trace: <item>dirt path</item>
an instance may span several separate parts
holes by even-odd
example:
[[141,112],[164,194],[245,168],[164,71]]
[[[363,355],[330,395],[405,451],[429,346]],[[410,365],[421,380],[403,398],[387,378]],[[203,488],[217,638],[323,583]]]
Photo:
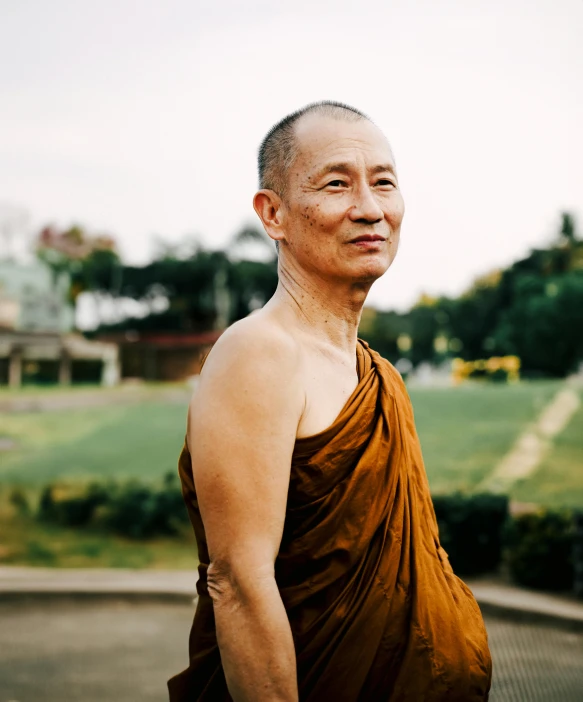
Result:
[[570,387],[564,387],[555,396],[544,409],[534,424],[530,425],[518,438],[512,448],[497,465],[491,474],[486,477],[476,488],[476,492],[508,493],[509,489],[517,482],[531,476],[536,470],[544,457],[552,447],[554,438],[564,430],[581,403],[578,392]]

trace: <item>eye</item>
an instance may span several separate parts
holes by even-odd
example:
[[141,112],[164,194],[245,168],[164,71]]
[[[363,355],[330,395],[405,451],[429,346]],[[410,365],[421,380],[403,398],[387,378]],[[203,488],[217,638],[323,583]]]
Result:
[[383,178],[378,180],[376,184],[379,186],[384,187],[396,187],[394,182],[389,179],[388,179]]
[[327,188],[328,186],[337,187],[341,187],[346,185],[346,182],[340,179],[336,179],[327,183]]

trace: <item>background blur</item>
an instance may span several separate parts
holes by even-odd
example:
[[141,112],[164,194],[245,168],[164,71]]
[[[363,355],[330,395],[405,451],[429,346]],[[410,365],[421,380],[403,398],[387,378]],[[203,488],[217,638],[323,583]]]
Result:
[[[171,573],[196,567],[196,552],[180,494],[176,466],[185,433],[186,409],[204,355],[228,325],[265,304],[277,285],[277,257],[252,210],[258,144],[273,122],[310,101],[329,99],[346,102],[368,113],[392,141],[406,205],[400,252],[393,267],[371,290],[358,335],[395,364],[408,382],[444,545],[457,572],[476,582],[555,595],[574,606],[583,593],[583,194],[583,5],[580,0],[400,1],[299,0],[284,5],[258,0],[223,3],[36,0],[0,1],[0,563],[5,578],[23,568],[136,568]],[[0,665],[0,699],[40,699],[31,684],[29,643],[23,639],[18,682]],[[509,684],[497,699],[555,699],[550,692],[526,692]],[[107,699],[78,681],[70,683],[71,699]],[[581,699],[583,680],[577,677],[578,693],[559,685],[556,700]],[[521,660],[545,660],[544,636]],[[144,687],[140,700],[165,699],[163,692]],[[175,650],[185,650],[189,616],[179,618],[184,631]],[[583,656],[583,635],[564,644]],[[165,664],[170,675],[186,666],[173,658]],[[55,659],[52,673],[61,681],[63,666]],[[494,641],[518,635],[513,627]]]

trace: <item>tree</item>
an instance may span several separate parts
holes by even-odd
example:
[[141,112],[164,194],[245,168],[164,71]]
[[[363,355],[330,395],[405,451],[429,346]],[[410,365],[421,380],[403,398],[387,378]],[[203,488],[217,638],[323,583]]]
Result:
[[111,236],[102,234],[90,236],[78,225],[62,231],[48,225],[40,231],[36,243],[36,256],[51,269],[55,280],[64,273],[69,276],[68,300],[74,305],[80,293],[87,291],[105,290],[115,295],[120,285],[120,262],[115,241]]

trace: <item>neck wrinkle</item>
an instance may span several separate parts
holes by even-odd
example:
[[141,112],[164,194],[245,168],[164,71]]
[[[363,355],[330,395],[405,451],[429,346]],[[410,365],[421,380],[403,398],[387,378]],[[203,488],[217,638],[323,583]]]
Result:
[[365,300],[371,284],[335,285],[329,280],[320,277],[316,280],[297,265],[290,265],[280,259],[279,266],[279,282],[272,300],[275,305],[281,305],[289,310],[297,322],[307,333],[329,343],[343,353],[353,353],[357,345],[358,329]]

